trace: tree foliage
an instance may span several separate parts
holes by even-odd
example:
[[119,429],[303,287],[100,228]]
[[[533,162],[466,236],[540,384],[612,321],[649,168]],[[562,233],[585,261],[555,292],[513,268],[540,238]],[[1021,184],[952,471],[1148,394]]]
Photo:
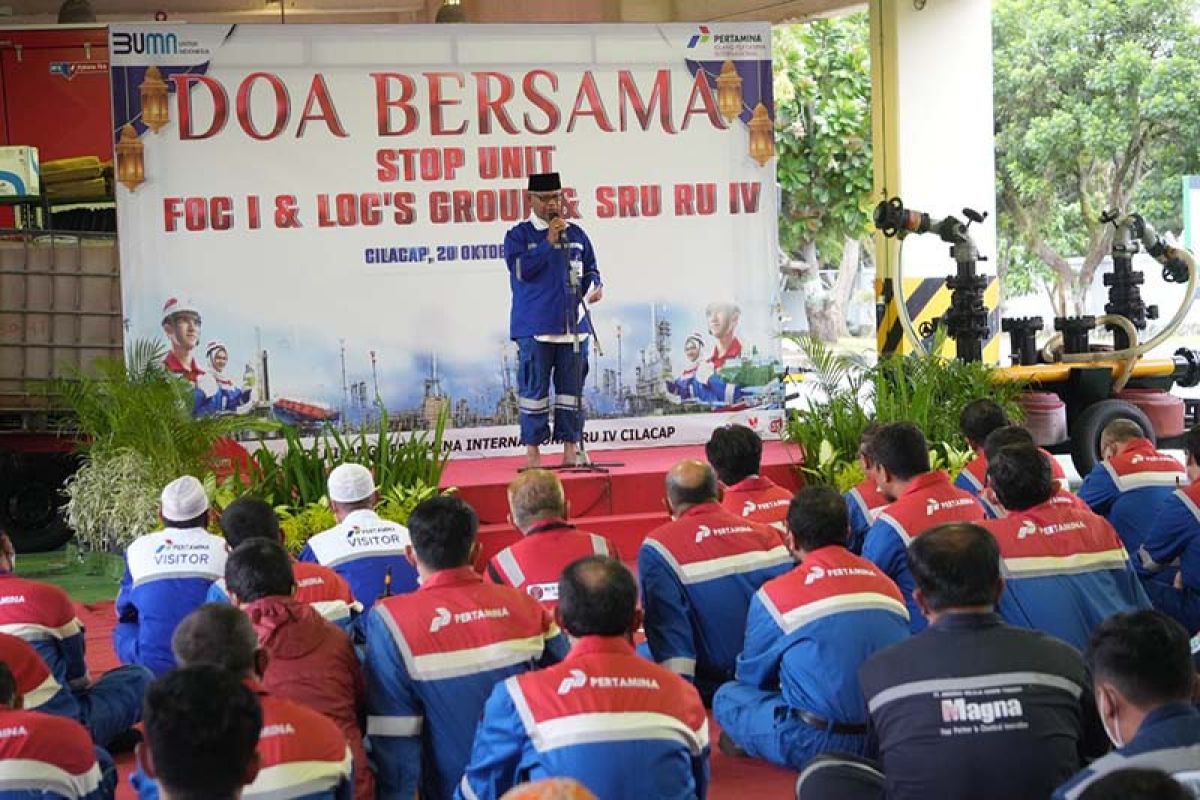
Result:
[[[1181,228],[1181,175],[1200,167],[1200,121],[1191,106],[1200,80],[1200,29],[1194,21],[1195,4],[1190,0],[997,0],[994,4],[994,81],[1002,269],[1007,290],[1018,294],[1034,290],[1043,283],[1053,287],[1059,313],[1081,313],[1086,292],[1111,244],[1111,228],[1099,220],[1104,210],[1138,211],[1161,230]],[[1082,256],[1082,266],[1073,270],[1067,259]]]
[[868,21],[865,12],[844,17],[817,20],[801,25],[776,27],[774,36],[777,172],[783,195],[780,222],[780,244],[791,257],[800,257],[808,244],[814,244],[823,262],[837,263],[845,240],[862,238],[869,232],[872,180],[870,100],[871,84]]

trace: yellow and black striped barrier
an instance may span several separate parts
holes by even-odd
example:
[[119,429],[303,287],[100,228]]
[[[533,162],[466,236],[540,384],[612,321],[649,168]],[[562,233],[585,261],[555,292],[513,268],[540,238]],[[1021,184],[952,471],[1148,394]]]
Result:
[[[907,308],[915,329],[921,334],[923,325],[944,314],[950,307],[952,291],[946,285],[944,276],[923,278],[908,278],[904,279]],[[876,280],[877,315],[877,347],[880,354],[913,352],[912,342],[905,336],[896,300],[894,278]],[[988,309],[988,336],[983,349],[984,361],[995,364],[1000,360],[1000,336],[999,283],[997,277],[989,276],[983,302]],[[954,342],[947,339],[940,354],[948,358],[955,356]],[[931,347],[934,336],[922,337],[926,348]]]

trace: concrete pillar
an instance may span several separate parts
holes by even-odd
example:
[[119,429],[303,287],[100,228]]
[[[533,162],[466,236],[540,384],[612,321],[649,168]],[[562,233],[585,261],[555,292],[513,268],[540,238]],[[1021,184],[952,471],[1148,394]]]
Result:
[[[871,0],[869,9],[872,41],[873,99],[873,134],[876,199],[900,195],[908,208],[924,211],[935,217],[961,216],[964,206],[989,214],[986,222],[970,228],[981,255],[988,257],[979,270],[993,278],[984,301],[992,311],[998,307],[998,287],[994,279],[996,248],[993,115],[991,3],[983,0]],[[943,287],[935,290],[933,279],[953,274],[955,266],[946,244],[932,234],[908,237],[903,246],[903,270],[910,311],[917,324],[945,311],[951,292]],[[877,235],[877,300],[883,308],[877,336],[880,352],[897,349],[896,273],[901,252],[897,242]],[[991,337],[983,357],[994,362],[999,358],[998,313],[993,313]],[[902,336],[899,349],[909,352],[912,345]]]

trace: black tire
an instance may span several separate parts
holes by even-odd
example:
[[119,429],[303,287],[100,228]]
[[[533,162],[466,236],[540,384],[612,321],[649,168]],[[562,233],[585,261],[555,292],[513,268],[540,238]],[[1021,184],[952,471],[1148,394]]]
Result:
[[1072,426],[1071,439],[1071,455],[1073,463],[1080,476],[1085,478],[1099,460],[1100,440],[1103,429],[1111,422],[1118,419],[1129,419],[1138,424],[1146,437],[1152,442],[1156,441],[1152,424],[1144,412],[1130,402],[1114,399],[1108,399],[1094,403],[1082,412]]
[[79,466],[75,456],[60,453],[32,454],[17,453],[5,455],[0,463],[0,527],[8,533],[18,553],[42,552],[59,548],[73,537],[73,532],[67,525],[61,508],[65,500],[62,494],[63,483]]

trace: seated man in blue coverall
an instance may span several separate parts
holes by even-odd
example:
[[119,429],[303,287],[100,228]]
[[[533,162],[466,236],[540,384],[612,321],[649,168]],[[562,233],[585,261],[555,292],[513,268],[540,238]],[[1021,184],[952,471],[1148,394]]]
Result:
[[1200,796],[1200,714],[1193,704],[1196,676],[1190,657],[1187,633],[1175,622],[1159,612],[1146,610],[1117,615],[1104,622],[1095,632],[1086,655],[1101,723],[1117,750],[1091,763],[1057,790],[1054,800],[1076,800],[1093,782],[1114,771],[1132,768],[1155,768],[1173,776],[1196,796]]
[[793,558],[778,529],[744,519],[722,508],[716,474],[708,464],[685,459],[672,468],[666,478],[667,501],[674,519],[650,532],[639,549],[638,566],[645,618],[646,647],[638,650],[695,684],[707,702],[720,685],[733,678],[737,655],[741,652],[747,613],[753,596],[766,581],[789,572],[794,566]]
[[908,612],[898,588],[878,567],[846,549],[848,530],[847,509],[842,497],[831,487],[806,487],[793,499],[788,510],[788,535],[801,564],[796,569],[763,585],[750,605],[744,649],[737,662],[736,679],[717,690],[712,711],[723,730],[720,742],[723,752],[731,753],[735,742],[745,753],[791,769],[801,769],[815,756],[828,750],[868,755],[867,709],[857,678],[858,669],[870,654],[909,637]]
[[[1184,467],[1173,457],[1157,450],[1137,423],[1128,419],[1116,419],[1102,430],[1100,446],[1102,459],[1085,478],[1078,495],[1094,512],[1108,518],[1119,534],[1136,567],[1141,569],[1138,552],[1150,531],[1150,526],[1160,507],[1186,479]],[[1169,569],[1157,573],[1156,577],[1168,583],[1174,578],[1175,570]]]
[[550,777],[567,777],[579,780],[600,798],[670,798],[674,800],[704,800],[709,780],[709,738],[706,712],[694,687],[671,671],[636,655],[631,640],[640,623],[635,580],[623,563],[604,556],[588,556],[567,566],[560,579],[556,619],[572,640],[572,650],[561,664],[507,678],[496,686],[489,697],[475,739],[469,764],[456,795],[456,800],[495,800],[518,784]]
[[424,501],[408,517],[413,550],[422,582],[416,593],[382,599],[366,617],[367,649],[368,736],[376,766],[379,797],[412,798],[416,792],[425,800],[448,800],[455,792],[470,754],[476,724],[494,686],[508,677],[557,662],[566,655],[567,642],[550,615],[531,595],[511,587],[486,582],[471,566],[478,552],[478,519],[473,509],[456,495],[444,495]]
[[1200,425],[1187,432],[1184,441],[1187,474],[1190,483],[1177,489],[1163,501],[1137,554],[1139,565],[1148,572],[1157,573],[1178,563],[1178,576],[1173,584],[1157,581],[1145,581],[1145,587],[1154,606],[1178,621],[1190,632],[1200,631]]

